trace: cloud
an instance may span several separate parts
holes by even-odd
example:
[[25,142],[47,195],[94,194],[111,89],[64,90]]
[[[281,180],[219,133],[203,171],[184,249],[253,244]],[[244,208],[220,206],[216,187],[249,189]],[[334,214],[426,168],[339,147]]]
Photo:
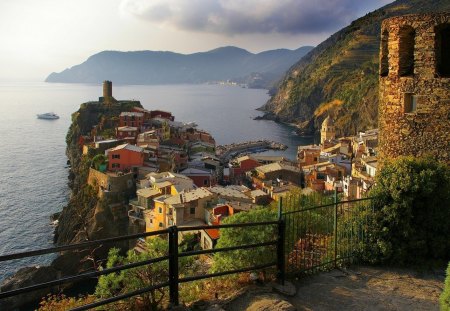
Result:
[[120,8],[124,12],[144,20],[163,25],[168,25],[177,29],[233,35],[238,34],[265,33],[279,33],[292,34],[307,33],[311,34],[335,30],[346,25],[359,16],[364,12],[368,12],[393,0],[122,0]]

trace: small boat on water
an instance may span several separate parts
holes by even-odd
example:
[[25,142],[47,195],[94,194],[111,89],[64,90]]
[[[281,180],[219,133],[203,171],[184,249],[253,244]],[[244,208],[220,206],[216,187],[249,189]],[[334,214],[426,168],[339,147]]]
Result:
[[50,113],[38,114],[37,113],[37,118],[40,119],[59,119],[59,116],[56,114],[52,112],[48,112]]

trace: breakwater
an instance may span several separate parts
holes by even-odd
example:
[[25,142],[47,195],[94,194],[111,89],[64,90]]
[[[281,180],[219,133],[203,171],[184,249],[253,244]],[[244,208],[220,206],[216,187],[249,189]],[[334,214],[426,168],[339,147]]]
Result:
[[260,140],[256,141],[249,141],[224,145],[220,145],[216,147],[216,155],[224,162],[228,161],[231,158],[239,154],[244,153],[251,153],[260,152],[271,149],[272,150],[286,150],[288,147],[284,144],[272,141],[266,140]]

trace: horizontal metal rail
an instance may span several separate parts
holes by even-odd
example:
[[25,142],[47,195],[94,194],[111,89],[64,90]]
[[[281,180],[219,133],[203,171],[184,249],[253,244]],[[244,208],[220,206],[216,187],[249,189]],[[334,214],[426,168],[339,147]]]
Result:
[[23,252],[5,255],[0,255],[0,262],[31,257],[53,253],[76,249],[84,248],[89,247],[121,241],[139,238],[153,236],[162,234],[166,234],[170,231],[167,229],[163,229],[165,230],[161,230],[143,233],[123,236],[104,239],[74,244],[55,247]]
[[247,249],[265,246],[276,245],[278,241],[273,241],[259,243],[245,245],[237,246],[222,248],[211,249],[194,251],[184,252],[179,253],[177,257],[184,257],[197,255],[214,253],[228,251],[238,250],[243,249]]
[[250,223],[230,224],[211,225],[193,226],[187,226],[177,227],[177,231],[181,232],[186,231],[202,230],[209,229],[231,228],[249,227],[253,226],[274,225],[278,225],[278,221],[265,221],[267,222]]
[[156,285],[147,287],[134,291],[124,294],[109,298],[93,303],[72,309],[69,310],[71,311],[78,311],[87,310],[104,305],[136,296],[153,290],[169,286],[170,282],[166,282]]
[[[306,211],[313,210],[321,208],[329,207],[333,207],[337,204],[335,203],[330,203],[328,204],[310,207],[308,208],[295,210],[284,212],[283,211],[283,215],[287,215],[295,213],[298,213]],[[339,205],[347,203],[359,202],[362,201],[370,200],[374,199],[371,197],[366,198],[358,199],[346,201],[340,201],[336,203]]]
[[273,262],[265,264],[244,268],[232,270],[204,275],[192,276],[178,279],[179,283],[191,282],[192,281],[208,278],[221,276],[245,272],[253,270],[258,270],[278,265],[277,264],[277,262]]
[[68,277],[55,280],[35,285],[13,290],[5,292],[0,292],[0,299],[9,297],[28,292],[40,289],[45,288],[51,287],[63,284],[82,280],[103,275],[111,273],[141,266],[154,263],[160,262],[169,259],[169,256],[164,256],[162,257],[154,258],[147,260],[119,266],[103,270],[90,272]]

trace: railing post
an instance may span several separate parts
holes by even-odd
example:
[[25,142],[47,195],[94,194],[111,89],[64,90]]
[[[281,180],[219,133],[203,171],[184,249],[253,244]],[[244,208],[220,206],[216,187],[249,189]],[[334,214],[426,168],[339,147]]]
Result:
[[338,219],[338,203],[337,188],[335,188],[334,193],[334,222],[333,226],[334,230],[334,266],[336,269],[337,265],[337,258],[338,240],[337,242],[338,236],[337,237],[338,232],[338,228],[337,223]]
[[283,218],[282,211],[282,199],[280,196],[278,204],[278,232],[277,255],[277,261],[278,275],[278,279],[282,286],[283,284],[284,286],[285,276],[285,253],[284,255],[285,249],[285,222]]
[[169,283],[170,281],[169,287],[170,303],[174,306],[179,306],[179,288],[178,253],[178,230],[176,226],[170,226],[169,229]]

